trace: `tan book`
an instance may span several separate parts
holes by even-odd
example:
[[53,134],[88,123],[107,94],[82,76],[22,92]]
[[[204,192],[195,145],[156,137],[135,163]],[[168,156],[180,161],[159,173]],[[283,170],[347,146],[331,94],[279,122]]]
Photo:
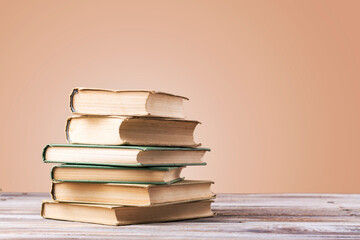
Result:
[[120,183],[143,184],[169,184],[183,180],[180,177],[181,172],[184,167],[155,167],[141,168],[119,167],[105,166],[85,165],[81,165],[63,164],[65,165],[53,166],[51,173],[51,177],[53,181],[68,182],[83,182],[106,183]]
[[120,117],[110,116],[112,117],[96,116],[80,116],[78,117],[71,117],[67,120],[66,131],[66,135],[68,143],[87,144],[114,145],[132,145],[155,146],[171,146],[194,147],[201,145],[194,142],[193,132],[199,122],[187,120],[179,120],[159,118]]
[[46,163],[64,163],[94,165],[126,166],[137,167],[162,166],[173,166],[196,165],[205,165],[206,163],[202,161],[202,159],[206,151],[211,151],[207,148],[162,147],[134,146],[97,145],[67,144],[48,144],[43,151],[43,161]]
[[114,115],[137,116],[150,116],[161,117],[184,118],[184,111],[183,102],[188,98],[167,93],[161,92],[142,90],[120,90],[122,91],[99,89],[75,88],[70,97],[70,107],[72,112],[76,114],[89,115]]
[[110,225],[125,225],[142,223],[159,222],[173,221],[198,218],[206,217],[210,217],[214,215],[211,209],[211,201],[208,200],[204,201],[200,201],[172,204],[168,204],[150,207],[135,207],[112,205],[86,204],[66,203],[51,201],[46,201],[42,203],[41,216],[45,218],[52,219],[72,221],[91,223]]
[[173,184],[165,185],[137,184],[94,183],[68,182],[55,182],[53,183],[51,192],[53,200],[64,202],[98,203],[107,204],[113,204],[133,206],[149,206],[167,203],[171,203],[193,201],[214,198],[214,194],[210,189],[212,182],[210,181],[200,181],[184,180]]

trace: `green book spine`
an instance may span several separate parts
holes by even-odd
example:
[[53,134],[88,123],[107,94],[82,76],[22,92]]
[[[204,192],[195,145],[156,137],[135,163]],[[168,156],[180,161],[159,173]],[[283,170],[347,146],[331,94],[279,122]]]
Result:
[[61,165],[53,166],[53,168],[79,168],[106,169],[115,169],[132,170],[136,170],[163,171],[167,171],[179,168],[181,167],[152,167],[136,168],[117,166],[109,166],[101,165],[97,166],[91,165],[83,165],[67,164],[63,164]]
[[169,147],[149,146],[144,146],[124,145],[105,145],[85,144],[49,144],[45,146],[44,150],[49,147],[72,147],[79,148],[77,147],[86,148],[102,148],[123,149],[136,149],[144,151],[211,151],[211,149],[207,148],[199,147],[195,148],[183,147]]

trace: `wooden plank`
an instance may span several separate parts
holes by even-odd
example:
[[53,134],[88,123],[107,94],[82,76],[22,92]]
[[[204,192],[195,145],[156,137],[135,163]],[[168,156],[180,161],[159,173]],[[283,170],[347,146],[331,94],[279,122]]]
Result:
[[49,195],[40,193],[36,194],[0,193],[0,239],[112,239],[116,237],[123,239],[153,238],[158,239],[238,239],[360,239],[360,194],[349,194],[345,195],[339,194],[219,194],[217,199],[213,205],[213,210],[217,213],[217,217],[174,222],[146,224],[116,227],[99,225],[41,219],[40,214],[40,204],[43,199],[49,199]]

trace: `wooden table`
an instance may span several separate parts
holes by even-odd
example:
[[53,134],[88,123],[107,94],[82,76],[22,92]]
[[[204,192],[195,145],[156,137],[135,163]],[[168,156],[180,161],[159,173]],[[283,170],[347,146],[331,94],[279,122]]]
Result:
[[360,239],[360,194],[348,194],[344,195],[336,194],[219,194],[217,199],[212,208],[218,215],[212,218],[173,222],[122,226],[117,227],[42,219],[40,215],[40,205],[42,200],[50,198],[48,194],[38,193],[24,194],[18,193],[0,193],[0,239],[140,239],[192,239],[196,238],[209,239]]

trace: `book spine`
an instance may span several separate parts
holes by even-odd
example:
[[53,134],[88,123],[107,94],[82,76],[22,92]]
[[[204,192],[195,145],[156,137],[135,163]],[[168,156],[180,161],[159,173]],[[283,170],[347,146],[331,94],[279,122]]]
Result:
[[41,217],[44,217],[44,211],[45,203],[43,202],[41,206],[41,215],[40,213]]
[[50,192],[51,198],[54,200],[56,200],[55,191],[54,192],[55,188],[54,190],[55,186],[55,184],[53,181],[52,184]]
[[70,96],[70,106],[71,112],[76,113],[76,111],[74,107],[73,101],[74,95],[78,93],[80,91],[76,88],[74,89],[73,90]]
[[70,143],[71,143],[70,137],[69,134],[69,130],[71,119],[71,117],[67,119],[66,124],[65,130],[66,138],[67,142]]
[[46,153],[48,148],[51,147],[49,144],[45,146],[42,153],[42,159],[44,163],[46,160]]
[[54,173],[55,169],[57,166],[53,166],[51,170],[50,175],[52,181],[55,181],[54,177]]

